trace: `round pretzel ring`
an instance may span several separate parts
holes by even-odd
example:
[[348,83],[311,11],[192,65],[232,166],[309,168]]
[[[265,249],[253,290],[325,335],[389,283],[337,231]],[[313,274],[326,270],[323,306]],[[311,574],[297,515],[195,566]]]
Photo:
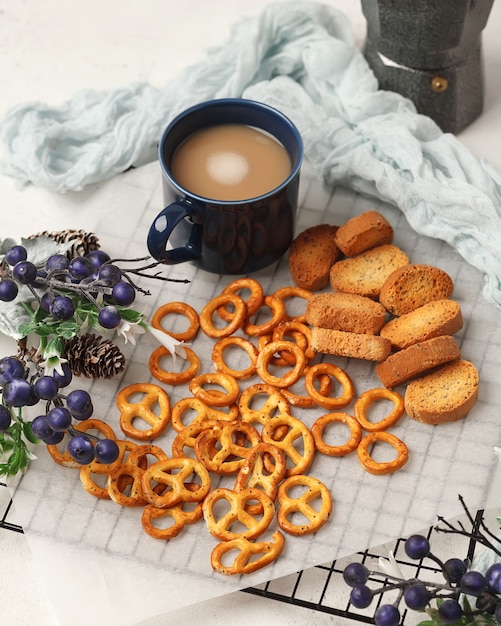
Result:
[[[290,405],[303,408],[312,408],[315,404],[312,397],[308,393],[302,394],[295,392],[291,387],[280,390]],[[325,396],[329,396],[332,390],[333,385],[331,377],[327,375],[320,375],[317,379],[319,382],[319,393]],[[310,366],[306,364],[303,374],[303,376],[298,380],[304,384],[304,377],[309,370]]]
[[[236,538],[255,539],[267,529],[274,517],[275,511],[275,506],[272,500],[261,490],[248,488],[238,492],[226,488],[220,487],[211,491],[203,503],[203,513],[209,532],[215,537],[223,541],[228,541]],[[255,517],[248,512],[248,505],[257,501],[262,507],[262,513],[260,518]],[[217,519],[216,503],[224,499],[229,505],[229,510]],[[236,521],[246,528],[240,532],[234,532],[231,528]]]
[[[364,430],[371,432],[382,430],[386,430],[397,422],[401,418],[404,413],[404,400],[401,395],[394,391],[384,387],[370,389],[361,394],[354,404],[354,414]],[[392,402],[394,406],[393,410],[384,418],[376,422],[370,421],[367,417],[367,412],[370,405],[381,398]]]
[[[306,362],[306,358],[303,351],[294,343],[289,341],[272,341],[265,346],[258,355],[256,366],[257,373],[264,382],[280,388],[284,388],[294,384],[301,376],[305,368]],[[290,352],[295,358],[295,364],[288,372],[281,377],[274,376],[269,372],[268,367],[274,354],[281,352]]]
[[[408,449],[405,443],[393,434],[386,431],[374,431],[363,437],[357,448],[358,458],[363,468],[371,474],[382,475],[394,472],[404,466],[408,460]],[[387,462],[378,462],[374,460],[369,451],[370,447],[377,442],[384,442],[390,445],[395,449],[397,456],[394,460]]]
[[[249,317],[255,314],[258,309],[262,306],[264,299],[264,294],[262,286],[257,280],[250,278],[240,278],[234,280],[230,283],[222,290],[221,294],[230,294],[241,295],[238,293],[246,289],[250,291],[250,296],[246,299],[244,299],[247,309],[247,316]],[[233,314],[228,312],[224,307],[220,307],[217,311],[220,317],[226,321],[231,321]]]
[[[237,295],[228,293],[217,296],[208,302],[204,307],[199,317],[202,329],[206,335],[212,338],[221,338],[231,335],[243,325],[247,314],[247,308],[243,299]],[[220,307],[224,307],[228,304],[233,305],[235,309],[234,313],[231,313],[231,319],[225,327],[218,328],[213,324],[213,314],[218,311]],[[226,311],[229,317],[230,312]]]
[[[320,529],[328,520],[332,511],[332,497],[330,491],[322,482],[315,478],[307,475],[296,475],[285,479],[278,488],[278,499],[279,505],[277,516],[277,521],[281,529],[294,536],[299,536],[313,533]],[[296,486],[304,487],[304,493],[294,498],[289,495],[289,491]],[[296,524],[290,516],[295,513],[299,513],[306,519],[307,523]],[[321,505],[318,511],[310,505],[311,500],[321,499]]]
[[[314,358],[315,354],[311,347],[311,330],[306,324],[296,320],[289,320],[281,323],[273,329],[272,337],[272,341],[284,340],[285,336],[292,336],[303,351],[307,361],[311,361]],[[286,363],[292,364],[294,362],[294,358],[289,353],[285,352],[280,354],[280,355]]]
[[[257,348],[248,340],[242,337],[234,336],[229,336],[219,340],[214,344],[212,354],[212,360],[215,366],[216,371],[228,374],[239,380],[250,378],[256,372],[256,364],[258,353]],[[238,370],[229,367],[224,360],[224,351],[230,346],[235,346],[242,349],[248,356],[250,360],[250,364],[246,368]]]
[[[207,373],[198,375],[191,380],[189,384],[189,389],[194,396],[210,406],[222,407],[229,406],[237,401],[240,393],[238,383],[234,377],[224,373],[217,372],[215,373]],[[215,389],[204,389],[204,385],[210,385],[212,384],[217,385],[223,388],[225,392]]]
[[[277,289],[272,295],[278,298],[283,301],[287,299],[296,298],[302,298],[307,302],[313,296],[312,292],[306,289],[300,287],[294,286],[288,286]],[[286,313],[286,320],[293,320],[301,322],[305,322],[305,313],[295,316],[290,316]]]
[[152,375],[159,381],[165,384],[176,386],[186,383],[190,380],[198,373],[201,364],[199,358],[195,352],[188,347],[184,347],[184,349],[188,363],[186,369],[178,373],[163,369],[160,364],[161,359],[165,357],[172,357],[169,351],[163,346],[158,346],[151,354],[149,360],[149,368]]
[[[151,323],[152,327],[165,332],[177,340],[186,342],[194,339],[198,332],[200,325],[198,314],[192,306],[183,302],[168,302],[157,309],[152,316]],[[176,333],[166,330],[162,323],[163,319],[168,315],[173,313],[185,316],[188,320],[189,324],[188,328],[184,332]]]
[[244,330],[247,335],[254,337],[256,337],[270,333],[279,323],[285,321],[285,305],[281,299],[271,296],[265,296],[264,300],[261,306],[254,315],[257,315],[264,306],[271,310],[271,318],[267,321],[260,324],[254,324],[248,319],[244,326]]
[[[344,456],[356,450],[362,438],[362,427],[356,418],[344,412],[333,412],[321,416],[312,425],[311,430],[315,443],[316,449],[320,452],[328,456]],[[325,428],[334,423],[342,423],[349,427],[350,437],[348,441],[341,445],[332,446],[325,443],[323,437]]]
[[[354,386],[352,380],[344,370],[334,364],[326,362],[322,362],[311,366],[305,374],[305,387],[307,392],[316,404],[324,408],[329,409],[343,408],[349,404],[353,400],[354,394]],[[322,374],[328,375],[336,380],[342,386],[342,394],[336,397],[326,396],[315,389],[314,380]]]
[[[211,567],[218,573],[227,575],[242,574],[250,574],[273,562],[283,551],[285,544],[285,536],[279,531],[275,531],[272,536],[272,541],[260,541],[254,542],[242,537],[220,542],[213,550],[211,554]],[[232,565],[224,565],[222,561],[225,555],[230,552],[235,550],[239,551]],[[255,555],[261,555],[257,559]]]
[[[183,457],[185,458],[170,458],[154,463],[144,471],[142,478],[142,487],[145,498],[151,504],[158,508],[167,508],[183,502],[201,502],[210,491],[210,477],[206,468],[199,461]],[[198,489],[190,488],[188,480],[194,474],[199,478]],[[165,486],[165,490],[158,494],[155,488],[158,484]]]
[[[135,383],[122,389],[116,396],[116,403],[120,412],[119,420],[122,431],[129,437],[142,441],[150,441],[163,433],[170,422],[171,412],[169,397],[165,391],[156,384],[148,383]],[[149,428],[141,429],[134,426],[134,421],[139,418],[147,423]],[[138,393],[142,395],[141,399],[137,402],[130,402],[131,396]]]
[[[179,535],[186,525],[194,523],[202,519],[203,515],[202,503],[198,502],[192,510],[185,511],[184,508],[188,503],[183,502],[179,504],[168,508],[162,509],[149,505],[144,508],[141,521],[143,528],[147,534],[156,539],[163,540],[171,539]],[[172,518],[173,522],[171,525],[165,528],[160,528],[154,524],[155,520],[167,518],[168,517]]]

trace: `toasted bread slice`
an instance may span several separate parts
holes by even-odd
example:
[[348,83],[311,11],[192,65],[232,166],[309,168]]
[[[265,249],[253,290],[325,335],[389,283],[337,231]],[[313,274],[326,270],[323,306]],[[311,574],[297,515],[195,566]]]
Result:
[[390,313],[396,316],[400,316],[413,310],[431,301],[449,298],[453,291],[453,279],[443,270],[434,266],[418,264],[410,264],[406,266],[398,268],[390,274],[382,286],[379,296],[380,301]]
[[377,334],[385,323],[386,315],[386,310],[380,303],[364,296],[340,292],[327,292],[315,295],[308,301],[305,314],[306,320],[310,325],[357,333],[372,334]]
[[453,335],[459,331],[463,325],[462,311],[459,303],[449,299],[442,299],[429,302],[407,313],[388,321],[380,330],[381,335],[390,339],[393,349],[398,350],[404,349],[413,344],[444,335]]
[[479,377],[477,369],[470,361],[459,359],[446,364],[429,374],[410,382],[405,390],[404,401],[405,409],[408,416],[418,421],[433,424],[456,421],[466,417],[477,401],[479,388]]
[[341,254],[335,242],[335,236],[338,226],[326,224],[321,224],[305,229],[293,241],[289,249],[289,267],[293,281],[299,287],[313,291],[318,291],[328,285],[329,279],[329,272],[332,265],[340,258]]
[[357,333],[317,327],[313,327],[312,331],[311,346],[315,352],[350,358],[354,358],[377,362],[383,361],[389,356],[391,349],[391,342],[387,339],[377,335]]
[[353,293],[374,299],[378,299],[381,288],[390,274],[398,268],[409,264],[409,257],[398,247],[391,244],[385,244],[370,249],[356,256],[337,261],[331,268],[329,277],[331,286],[334,291],[340,291],[348,293]]
[[453,336],[445,335],[414,344],[389,356],[386,360],[376,365],[375,370],[379,378],[385,387],[390,388],[403,384],[426,373],[436,367],[460,358],[461,354],[460,348]]
[[385,244],[392,244],[394,232],[392,226],[381,213],[371,210],[349,219],[339,227],[335,237],[336,244],[343,254],[349,257],[357,255],[371,248]]

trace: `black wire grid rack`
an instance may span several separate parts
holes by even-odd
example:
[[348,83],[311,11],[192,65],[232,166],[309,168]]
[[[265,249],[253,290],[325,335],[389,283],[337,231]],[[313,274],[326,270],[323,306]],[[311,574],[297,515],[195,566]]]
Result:
[[[360,623],[374,624],[374,613],[379,605],[374,603],[366,610],[358,610],[349,603],[349,589],[344,582],[342,575],[346,565],[355,560],[365,563],[369,569],[376,569],[373,564],[381,557],[386,558],[391,550],[397,563],[406,577],[430,580],[441,578],[441,571],[430,561],[412,561],[406,556],[403,545],[406,539],[400,538],[393,542],[360,552],[355,555],[310,568],[263,584],[257,587],[244,588],[243,592],[264,598],[289,604]],[[0,515],[0,531],[5,530],[23,534],[23,528],[12,520],[13,501],[8,497]],[[473,540],[462,538],[461,545],[455,548],[455,555],[473,561],[476,544]],[[401,626],[410,624],[409,619],[424,618],[414,612],[402,609]],[[472,532],[478,530],[483,518],[483,511],[478,511],[475,516]],[[438,532],[434,526],[430,526],[425,533],[434,549],[433,536]],[[384,575],[379,575],[373,579],[379,582],[384,579]],[[389,601],[380,594],[379,603]],[[0,489],[6,489],[7,485],[0,481]]]

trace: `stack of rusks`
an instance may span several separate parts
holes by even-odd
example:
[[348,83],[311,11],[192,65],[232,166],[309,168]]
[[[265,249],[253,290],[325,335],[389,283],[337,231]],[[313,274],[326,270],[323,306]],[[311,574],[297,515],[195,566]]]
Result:
[[376,211],[369,211],[348,220],[340,226],[322,224],[306,229],[295,238],[289,251],[289,266],[295,285],[316,293],[307,301],[306,320],[312,328],[312,347],[316,352],[376,362],[375,371],[382,384],[389,389],[405,385],[404,398],[406,413],[416,420],[434,424],[462,419],[468,414],[478,398],[479,376],[474,364],[462,358],[460,347],[454,335],[462,328],[463,318],[460,304],[451,298],[454,286],[453,281],[446,272],[435,266],[413,263],[405,252],[393,243],[394,229],[384,216]]

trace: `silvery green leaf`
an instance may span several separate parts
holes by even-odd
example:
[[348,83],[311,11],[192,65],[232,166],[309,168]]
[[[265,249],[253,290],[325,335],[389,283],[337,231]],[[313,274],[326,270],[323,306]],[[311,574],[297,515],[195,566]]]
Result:
[[36,265],[43,264],[52,254],[64,254],[73,245],[72,242],[58,243],[53,240],[49,237],[45,235],[40,235],[36,237],[28,239],[24,238],[21,239],[21,243],[26,249],[28,253],[28,259]]
[[[30,322],[31,317],[20,303],[27,300],[26,298],[18,296],[13,302],[0,302],[0,332],[15,339],[17,342],[23,335],[18,331],[21,324]],[[20,289],[20,294],[25,291]],[[30,293],[31,299],[34,298]]]
[[8,249],[13,246],[16,245],[16,241],[14,239],[10,238],[5,238],[7,239],[1,240],[0,247],[0,256],[4,256]]

